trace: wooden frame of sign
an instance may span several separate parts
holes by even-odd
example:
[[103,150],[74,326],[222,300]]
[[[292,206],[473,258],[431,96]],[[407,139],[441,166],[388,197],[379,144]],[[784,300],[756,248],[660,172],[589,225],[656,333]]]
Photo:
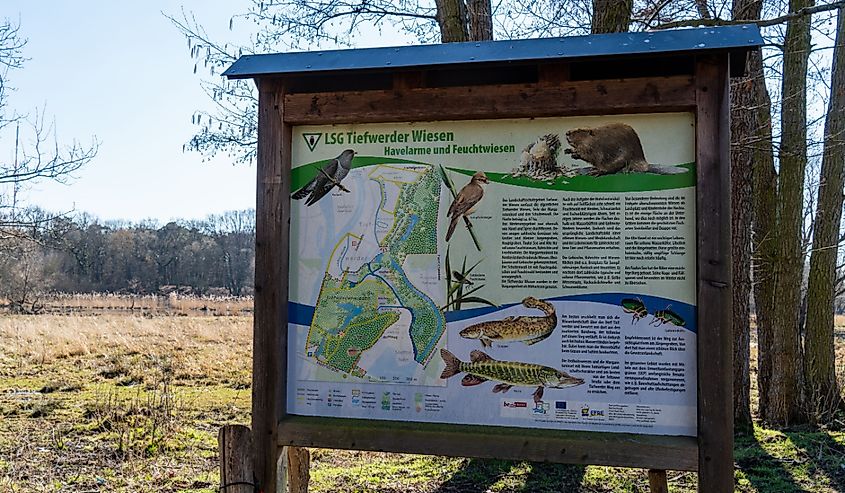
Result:
[[[252,423],[256,477],[263,491],[276,482],[276,466],[284,447],[317,447],[511,459],[567,463],[698,471],[700,492],[733,492],[733,432],[731,360],[731,279],[729,149],[729,52],[719,50],[688,55],[680,65],[646,59],[637,61],[638,77],[626,78],[606,74],[614,61],[598,64],[581,61],[511,65],[493,70],[482,66],[433,71],[427,69],[384,71],[371,75],[354,90],[338,91],[335,84],[313,76],[257,76],[259,90],[255,306]],[[304,124],[366,123],[676,112],[694,112],[697,183],[697,292],[698,360],[709,364],[698,366],[698,437],[687,437],[418,423],[295,416],[286,412],[290,195],[292,125]],[[518,70],[534,74],[535,80],[508,83],[509,73]],[[490,85],[491,79],[505,82]]]

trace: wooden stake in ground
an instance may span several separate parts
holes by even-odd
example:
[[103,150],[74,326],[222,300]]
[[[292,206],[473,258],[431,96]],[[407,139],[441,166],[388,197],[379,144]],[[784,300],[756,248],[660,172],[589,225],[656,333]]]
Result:
[[226,425],[220,428],[218,435],[218,447],[220,458],[220,491],[224,493],[255,493],[255,482],[252,455],[252,437],[250,429],[246,426],[240,425]]
[[648,472],[650,491],[650,493],[668,493],[668,485],[667,478],[665,470],[660,470],[650,469]]

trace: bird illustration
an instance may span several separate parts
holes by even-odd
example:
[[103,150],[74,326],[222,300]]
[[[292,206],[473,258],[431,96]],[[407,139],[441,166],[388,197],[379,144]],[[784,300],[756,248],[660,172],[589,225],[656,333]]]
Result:
[[475,208],[482,199],[484,194],[484,186],[490,182],[484,172],[479,171],[474,174],[469,182],[461,189],[448,209],[447,216],[451,218],[449,227],[446,236],[446,241],[449,241],[460,219],[474,212]]
[[342,152],[337,158],[333,159],[320,169],[319,172],[311,181],[291,195],[292,199],[299,200],[307,196],[306,206],[312,205],[318,201],[323,197],[335,186],[344,191],[349,192],[340,182],[348,175],[353,158],[356,154],[354,150],[348,149]]

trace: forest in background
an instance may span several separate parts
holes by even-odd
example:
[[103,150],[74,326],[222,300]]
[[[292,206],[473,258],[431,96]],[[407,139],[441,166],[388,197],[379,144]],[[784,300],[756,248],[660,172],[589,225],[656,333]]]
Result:
[[27,313],[38,312],[45,295],[53,293],[110,293],[140,295],[177,293],[182,295],[245,296],[252,294],[255,241],[255,210],[228,211],[199,220],[177,220],[163,224],[153,220],[134,223],[119,221],[103,221],[86,214],[57,216],[38,209],[29,209],[27,213],[28,226],[17,228],[18,237],[4,238],[0,254],[0,297],[4,298],[12,311]]

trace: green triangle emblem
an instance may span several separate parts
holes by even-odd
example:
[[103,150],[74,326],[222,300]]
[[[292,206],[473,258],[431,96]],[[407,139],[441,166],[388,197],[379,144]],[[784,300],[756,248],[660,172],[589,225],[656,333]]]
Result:
[[322,136],[322,133],[303,133],[303,137],[310,151],[314,151]]

